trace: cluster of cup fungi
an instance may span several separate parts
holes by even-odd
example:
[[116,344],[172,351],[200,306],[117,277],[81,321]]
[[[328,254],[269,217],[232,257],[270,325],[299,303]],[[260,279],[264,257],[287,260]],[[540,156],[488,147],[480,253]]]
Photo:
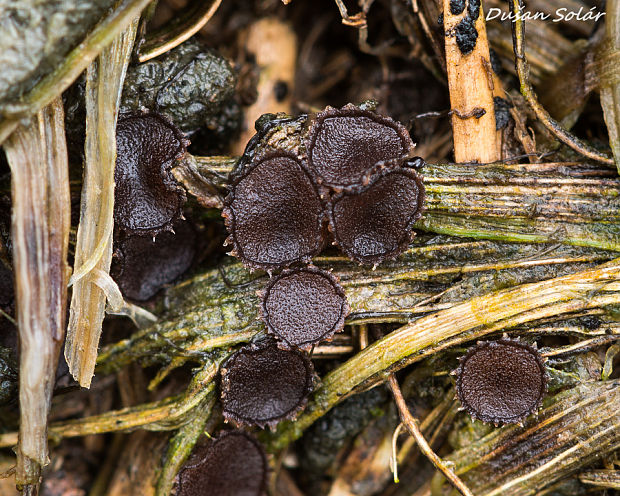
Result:
[[[125,114],[119,118],[117,125],[117,158],[115,170],[115,200],[114,204],[115,244],[115,258],[111,273],[125,296],[138,301],[148,300],[165,284],[172,281],[189,268],[194,258],[196,235],[191,225],[183,219],[182,210],[186,200],[185,190],[174,178],[171,171],[177,161],[186,151],[189,142],[170,120],[155,112]],[[146,264],[144,253],[149,253]]]
[[[271,119],[267,129],[289,121],[295,124],[280,134],[295,135],[295,146],[283,146],[288,138],[262,143],[258,133],[229,177],[229,193],[224,202],[223,214],[233,254],[250,270],[265,269],[271,277],[261,293],[261,313],[268,336],[245,346],[233,353],[221,368],[221,399],[224,418],[238,426],[273,427],[282,420],[294,418],[304,407],[314,385],[314,372],[309,352],[316,345],[342,330],[349,310],[343,288],[333,274],[310,264],[330,241],[351,259],[362,264],[376,265],[402,254],[414,234],[411,226],[421,217],[425,194],[422,179],[416,171],[424,162],[411,154],[415,145],[403,125],[364,107],[348,105],[340,109],[331,108],[300,121]],[[183,227],[181,214],[186,194],[170,172],[176,160],[186,152],[187,141],[171,122],[154,112],[124,116],[118,122],[115,214],[116,280],[126,296],[138,300],[148,299],[163,285],[187,270],[194,255],[178,249],[179,243],[160,243],[158,250],[149,249],[156,269],[141,273],[135,269],[147,246],[171,231],[192,233]],[[461,359],[456,374],[456,392],[463,409],[475,419],[498,425],[521,422],[540,407],[548,383],[543,358],[534,346],[507,337],[494,341],[477,343]],[[233,491],[259,495],[265,491],[267,464],[261,445],[245,431],[227,431],[197,448],[178,476],[178,495],[193,496],[207,485],[228,494]]]
[[311,119],[304,145],[296,152],[275,148],[263,150],[247,162],[242,161],[234,172],[223,212],[230,235],[227,241],[233,248],[232,253],[251,269],[284,270],[270,281],[262,295],[262,315],[267,331],[273,338],[265,344],[251,344],[234,353],[222,368],[222,400],[224,417],[239,424],[271,426],[285,418],[292,418],[304,405],[312,385],[312,369],[307,350],[343,329],[348,309],[344,292],[335,276],[328,272],[307,264],[321,251],[330,239],[350,258],[361,263],[377,264],[402,252],[409,243],[413,232],[411,226],[421,215],[424,198],[423,180],[406,162],[411,156],[414,145],[406,129],[399,123],[368,110],[349,105],[341,109],[328,108]]

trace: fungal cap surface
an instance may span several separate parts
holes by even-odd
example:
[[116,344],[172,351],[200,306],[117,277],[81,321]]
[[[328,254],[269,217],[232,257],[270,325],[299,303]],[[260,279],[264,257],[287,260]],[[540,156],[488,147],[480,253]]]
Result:
[[219,435],[217,439],[213,440],[197,448],[179,474],[178,496],[201,496],[205,494],[212,494],[220,496],[260,496],[266,492],[267,460],[262,446],[250,435],[241,431],[230,431]]
[[349,104],[341,109],[337,109],[329,107],[316,115],[308,136],[306,145],[309,167],[316,176],[319,183],[337,190],[348,187],[362,184],[363,180],[380,164],[390,160],[409,156],[415,146],[404,126],[391,118]]
[[421,177],[411,168],[397,167],[383,169],[370,178],[367,185],[357,188],[350,188],[334,196],[330,203],[328,211],[330,227],[337,245],[351,258],[361,263],[376,264],[396,257],[405,250],[414,234],[412,230],[413,225],[422,215],[425,197],[425,191]]
[[131,234],[154,235],[169,229],[182,214],[182,208],[186,198],[184,190],[172,175],[171,170],[176,160],[185,153],[188,142],[180,131],[165,117],[153,112],[126,115],[119,118],[116,131],[117,153],[115,172],[115,192],[114,215],[115,225]]
[[263,294],[262,305],[263,318],[266,324],[268,332],[275,336],[280,341],[279,345],[288,348],[308,349],[323,340],[331,338],[333,334],[343,329],[345,318],[349,310],[344,291],[335,276],[330,273],[314,267],[287,270],[271,280]]
[[283,151],[272,151],[257,159],[232,181],[230,194],[226,198],[223,213],[230,236],[226,242],[233,245],[232,254],[240,258],[243,263],[250,268],[270,270],[285,267],[297,261],[308,261],[321,250],[324,244],[324,219],[323,206],[315,183],[303,162],[293,154]]
[[313,366],[306,353],[294,350],[284,350],[277,347],[274,343],[270,342],[259,345],[249,345],[238,350],[226,361],[221,371],[221,395],[224,417],[238,424],[255,425],[263,428],[267,425],[274,426],[281,420],[293,418],[305,405],[313,384]]
[[462,359],[457,371],[456,389],[460,401],[465,410],[473,417],[482,421],[495,424],[518,423],[539,408],[547,388],[547,376],[541,354],[533,347],[520,341],[503,338],[496,341],[481,342],[471,348]]
[[111,273],[125,297],[138,301],[146,301],[156,294],[164,285],[172,282],[188,270],[194,259],[196,251],[195,245],[196,239],[196,233],[188,222],[178,221],[174,226],[174,232],[162,232],[154,241],[152,236],[143,236],[137,235],[121,237],[117,244],[115,251],[115,257]]

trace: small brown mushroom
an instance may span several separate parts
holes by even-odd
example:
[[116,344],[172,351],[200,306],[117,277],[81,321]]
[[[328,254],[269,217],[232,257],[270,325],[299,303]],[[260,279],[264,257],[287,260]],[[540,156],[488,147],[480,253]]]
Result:
[[317,188],[304,163],[292,153],[279,151],[269,153],[255,160],[240,173],[232,182],[223,213],[230,236],[226,242],[233,245],[233,253],[248,267],[269,270],[285,267],[297,261],[310,261],[311,257],[319,253],[324,244],[324,220],[323,207]]
[[144,301],[149,299],[153,296],[166,284],[172,282],[188,270],[194,259],[196,251],[196,234],[189,222],[179,221],[174,226],[174,232],[164,232],[154,239],[150,236],[141,236],[137,235],[122,237],[116,246],[115,257],[111,273],[125,297],[138,301]]
[[258,345],[249,345],[240,349],[229,358],[221,369],[221,395],[224,417],[238,424],[256,425],[263,428],[267,425],[273,426],[283,419],[292,419],[304,407],[313,385],[313,366],[306,353],[294,350],[281,350],[272,341]]
[[117,143],[117,156],[115,172],[115,192],[114,219],[115,225],[129,234],[156,235],[171,228],[175,221],[182,217],[182,208],[186,198],[184,190],[172,175],[171,170],[177,158],[183,155],[189,142],[184,138],[182,133],[166,118],[156,113],[130,114],[119,118],[116,137]]
[[266,492],[267,461],[263,448],[253,437],[243,431],[232,431],[221,434],[216,438],[197,448],[179,474],[177,496],[201,496],[209,494],[220,496],[261,496]]
[[330,227],[337,245],[351,258],[361,263],[377,264],[387,259],[394,258],[406,249],[413,235],[412,226],[421,216],[424,204],[425,192],[422,180],[418,174],[409,167],[384,168],[367,181],[368,185],[355,188],[350,188],[334,196],[330,203],[328,212]]
[[540,354],[534,347],[522,342],[505,338],[496,341],[480,342],[469,350],[461,360],[460,366],[455,372],[457,376],[456,388],[459,399],[464,409],[473,417],[482,421],[497,424],[518,423],[538,409],[546,392],[547,376],[543,360]]
[[328,107],[325,111],[318,113],[313,122],[306,144],[309,167],[316,176],[319,183],[337,190],[351,186],[360,185],[378,167],[383,166],[385,162],[410,155],[415,146],[404,126],[388,117],[351,105],[347,105],[341,109]]
[[349,310],[344,292],[337,279],[330,273],[314,267],[287,270],[271,280],[263,294],[262,305],[262,313],[268,331],[281,341],[280,347],[307,349],[323,340],[331,338],[333,334],[342,330],[345,318]]

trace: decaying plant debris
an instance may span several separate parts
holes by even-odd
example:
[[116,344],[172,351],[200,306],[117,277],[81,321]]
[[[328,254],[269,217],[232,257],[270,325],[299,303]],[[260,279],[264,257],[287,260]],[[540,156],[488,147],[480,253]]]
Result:
[[[359,0],[257,0],[144,0],[40,2],[21,0],[0,7],[0,141],[4,152],[0,158],[0,494],[95,496],[207,494],[221,494],[361,496],[534,495],[613,494],[620,486],[620,191],[619,0]],[[154,227],[133,229],[117,213],[139,209],[140,221],[157,220],[136,202],[146,186],[121,183],[122,153],[140,152],[129,164],[155,162],[154,144],[166,128],[175,148],[156,175],[142,176],[174,201],[160,210],[172,214]],[[126,133],[132,118],[159,123],[145,140]],[[382,228],[387,234],[384,252],[364,255],[350,247],[379,245],[372,236]],[[519,388],[522,402],[494,400],[495,386]],[[494,366],[472,373],[467,367],[489,355]],[[325,283],[301,280],[282,284],[292,274],[312,274]],[[304,338],[301,322],[317,322],[314,334]],[[510,373],[515,370],[537,383],[536,391]],[[523,19],[519,12],[543,12],[549,19]],[[403,178],[394,188],[377,187],[397,174]],[[389,210],[397,214],[377,228],[376,218]],[[512,361],[493,354],[504,347],[516,353]],[[574,11],[581,14],[555,23],[554,17]],[[486,16],[499,10],[515,22]]]

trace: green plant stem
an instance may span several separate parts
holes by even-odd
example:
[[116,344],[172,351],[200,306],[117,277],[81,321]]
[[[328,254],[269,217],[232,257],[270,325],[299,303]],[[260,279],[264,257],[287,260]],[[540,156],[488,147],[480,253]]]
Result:
[[197,412],[193,419],[179,429],[169,442],[162,469],[159,476],[156,488],[155,496],[168,496],[172,489],[176,475],[189,457],[198,439],[203,433],[212,410],[215,403],[215,397],[212,395],[205,399],[205,404],[197,408]]
[[[604,168],[597,168],[589,164],[565,163],[514,164],[495,163],[483,165],[461,164],[427,164],[422,171],[427,194],[426,211],[415,227],[424,231],[483,239],[520,242],[552,242],[620,251],[620,179]],[[188,186],[189,191],[197,196],[202,203],[217,206],[225,194],[227,172],[231,171],[234,157],[187,157],[193,168],[206,184],[201,193],[196,193],[196,181]],[[213,188],[220,191],[214,197]]]
[[582,384],[547,399],[543,408],[536,417],[532,416],[526,421],[524,426],[514,425],[494,430],[486,436],[444,458],[453,462],[456,471],[477,496],[498,496],[508,494],[512,496],[534,496],[552,484],[573,474],[608,453],[620,448],[620,381],[614,380]]
[[294,422],[289,421],[280,423],[275,434],[266,437],[272,450],[278,451],[300,437],[306,428],[354,391],[359,386],[384,380],[389,373],[402,368],[440,350],[456,344],[481,338],[493,332],[554,315],[620,303],[620,259],[594,269],[533,284],[527,284],[474,298],[445,310],[438,311],[400,328],[363,350],[323,378],[321,386],[315,391],[307,408]]
[[[50,425],[48,434],[49,438],[59,442],[63,438],[132,430],[138,428],[144,428],[150,430],[173,430],[185,424],[191,417],[194,410],[202,405],[210,405],[214,395],[215,380],[222,358],[222,356],[208,362],[196,373],[187,389],[183,394],[169,397],[159,401],[107,412],[103,414],[76,420],[55,423]],[[0,448],[14,446],[17,442],[17,433],[0,434]]]
[[[383,322],[405,323],[433,311],[448,308],[465,298],[501,287],[553,277],[613,258],[613,253],[566,246],[546,248],[540,245],[506,244],[489,241],[468,241],[446,238],[432,240],[418,238],[401,258],[370,271],[340,256],[321,256],[314,260],[318,266],[333,269],[344,287],[351,312],[347,320],[348,324]],[[258,316],[258,294],[268,279],[260,273],[251,273],[238,263],[227,263],[217,269],[213,269],[171,288],[168,293],[169,310],[163,319],[152,327],[137,332],[130,338],[103,348],[98,357],[98,373],[109,373],[139,358],[148,364],[164,361],[168,364],[153,381],[153,387],[173,368],[200,358],[199,354],[249,341],[263,326]],[[454,284],[460,277],[465,277],[464,282]],[[467,280],[476,281],[474,288]]]

